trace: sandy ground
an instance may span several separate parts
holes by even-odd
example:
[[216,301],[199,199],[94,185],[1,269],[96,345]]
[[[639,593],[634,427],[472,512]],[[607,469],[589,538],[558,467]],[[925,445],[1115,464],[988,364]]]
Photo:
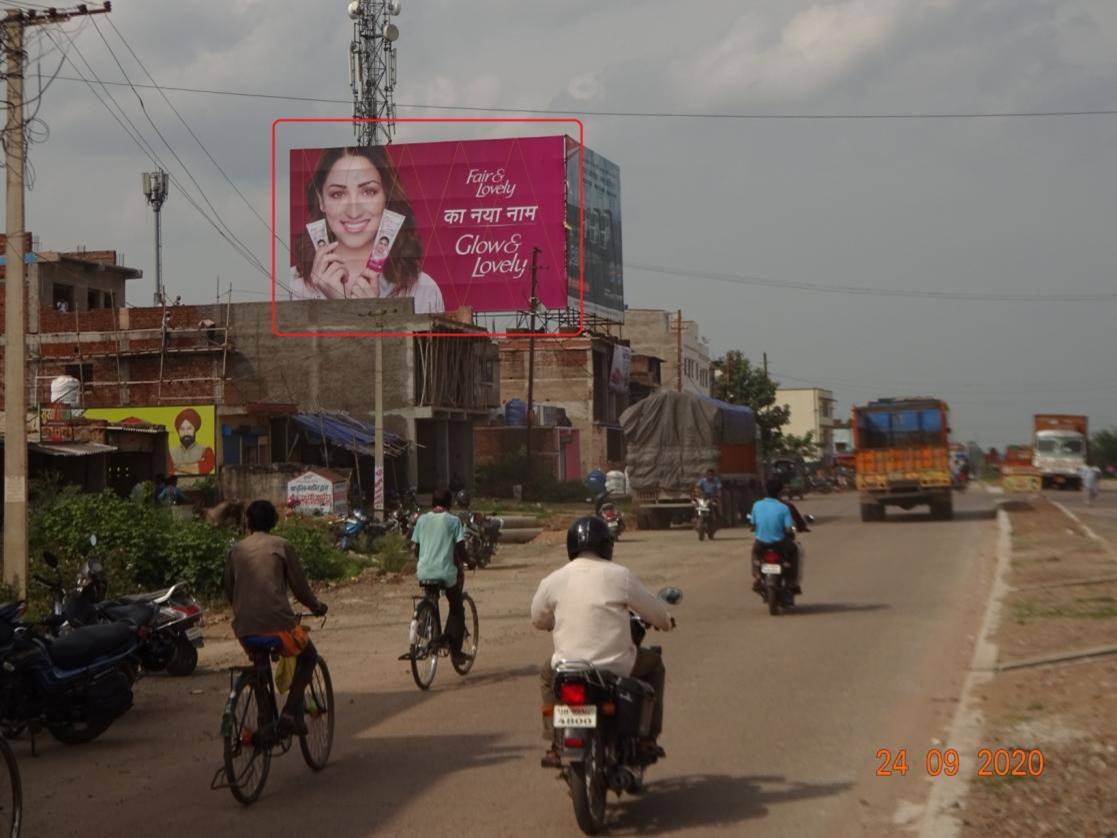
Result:
[[[931,522],[921,510],[862,525],[852,493],[807,500],[801,506],[819,520],[805,540],[809,554],[802,605],[793,613],[773,618],[747,587],[748,533],[724,530],[713,543],[699,544],[692,531],[630,532],[618,546],[616,559],[634,569],[651,588],[670,583],[685,589],[675,633],[654,636],[664,646],[668,673],[665,760],[650,770],[647,795],[609,803],[613,834],[895,835],[911,822],[928,790],[922,767],[906,776],[877,777],[880,748],[923,753],[944,730],[953,713],[992,575],[995,529],[992,497],[977,492],[959,496],[955,522]],[[211,623],[199,671],[187,680],[152,676],[137,685],[135,707],[95,743],[71,749],[43,738],[40,757],[32,760],[26,742],[14,743],[24,773],[26,835],[120,836],[189,831],[204,835],[571,835],[577,832],[567,793],[552,771],[541,770],[537,667],[549,654],[549,637],[531,629],[526,612],[539,579],[565,560],[561,545],[549,539],[500,551],[495,564],[466,581],[481,614],[481,649],[474,671],[464,679],[444,667],[430,692],[419,692],[398,656],[405,648],[413,582],[366,584],[325,591],[331,618],[314,639],[330,664],[337,696],[337,729],[331,766],[311,775],[296,752],[275,761],[263,798],[249,809],[208,785],[221,760],[220,717],[229,682],[226,668],[241,658],[224,622]]]
[[[984,748],[1041,752],[1045,763],[1042,775],[1009,761],[1007,776],[992,765],[987,776],[975,778],[963,812],[964,836],[1058,835],[1117,836],[1117,798],[1112,777],[1117,761],[1117,655],[1090,660],[1000,672],[979,694],[985,719]],[[997,639],[1002,665],[1060,653],[1117,645],[1117,580],[1070,586],[1069,581],[1117,578],[1117,562],[1104,546],[1087,537],[1079,526],[1041,497],[1015,498],[1008,503],[1014,530],[1010,586]],[[1099,530],[1110,520],[1117,522],[1117,494],[1106,492],[1092,512],[1084,516],[1091,528]],[[1050,493],[1050,497],[1083,514],[1081,498],[1070,493]],[[1011,776],[1013,766],[1026,776]]]

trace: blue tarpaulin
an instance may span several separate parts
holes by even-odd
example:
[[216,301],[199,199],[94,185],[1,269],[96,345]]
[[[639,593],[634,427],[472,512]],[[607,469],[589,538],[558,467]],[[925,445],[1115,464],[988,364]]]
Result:
[[[346,450],[369,456],[374,456],[374,426],[370,423],[365,423],[347,415],[338,413],[314,413],[310,414],[297,414],[292,417],[294,421],[307,435],[309,441],[319,445],[324,437],[328,443]],[[385,431],[384,436],[385,454],[396,456],[405,452],[407,448],[407,441],[395,434]]]

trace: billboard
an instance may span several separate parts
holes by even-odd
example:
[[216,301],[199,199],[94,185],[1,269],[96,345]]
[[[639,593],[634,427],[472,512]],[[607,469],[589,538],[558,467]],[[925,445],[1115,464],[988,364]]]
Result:
[[467,307],[480,312],[510,312],[529,308],[533,248],[539,247],[537,296],[546,308],[567,307],[567,161],[565,136],[398,144],[369,147],[294,149],[290,152],[290,275],[283,280],[293,299],[360,299],[376,297],[412,297],[417,313],[437,313]]
[[205,475],[214,473],[216,466],[215,441],[215,406],[211,405],[103,408],[89,408],[84,411],[84,417],[122,424],[138,421],[165,427],[168,432],[168,454],[167,475]]
[[580,273],[584,279],[584,312],[615,321],[622,321],[624,312],[620,174],[619,166],[589,149],[583,150],[585,257],[584,273],[579,271],[579,254],[577,236],[579,212],[579,163],[576,144],[571,139],[568,143],[567,174],[567,222],[570,233],[567,242],[567,268],[569,276],[569,308],[578,309]]

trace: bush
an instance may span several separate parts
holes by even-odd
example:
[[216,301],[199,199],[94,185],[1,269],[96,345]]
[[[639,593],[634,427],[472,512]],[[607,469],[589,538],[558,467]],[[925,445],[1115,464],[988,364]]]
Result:
[[[53,579],[56,572],[46,566],[42,552],[51,550],[58,558],[62,582],[69,588],[86,557],[95,556],[103,563],[110,582],[108,596],[114,597],[185,582],[194,595],[203,599],[222,598],[225,561],[238,535],[233,531],[175,515],[171,507],[132,503],[111,493],[83,494],[75,488],[36,482],[31,491],[32,505],[30,519],[31,572]],[[293,518],[283,522],[275,533],[291,541],[311,580],[335,580],[353,576],[367,565],[335,551],[332,533],[324,522]],[[32,583],[27,592],[32,606],[38,612],[48,611],[52,595],[45,587]],[[97,547],[90,547],[89,535],[97,535]]]
[[378,566],[385,572],[394,573],[404,572],[408,565],[412,561],[412,557],[408,540],[398,533],[388,533],[376,540],[375,545],[376,558]]
[[533,460],[529,474],[526,453],[514,452],[505,455],[498,463],[478,467],[476,473],[476,485],[478,494],[494,497],[508,498],[513,497],[512,487],[519,483],[522,487],[524,501],[577,502],[586,500],[588,490],[581,481],[559,481],[554,478],[547,464],[537,459]]
[[315,580],[337,580],[353,576],[364,566],[361,562],[350,557],[335,548],[335,539],[330,525],[326,521],[298,516],[293,516],[283,521],[275,530],[275,534],[287,539],[293,546],[304,567],[309,578]]

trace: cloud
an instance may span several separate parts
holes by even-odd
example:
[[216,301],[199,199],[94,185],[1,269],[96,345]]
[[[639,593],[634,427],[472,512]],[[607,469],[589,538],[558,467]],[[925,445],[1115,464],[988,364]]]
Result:
[[837,84],[892,43],[907,28],[916,26],[931,14],[944,12],[954,5],[954,0],[846,0],[837,3],[817,4],[790,14],[786,20],[773,20],[759,12],[749,11],[740,16],[725,34],[695,50],[691,56],[676,63],[673,68],[678,84],[693,92],[698,99],[712,102],[730,100],[771,101],[813,95]]

